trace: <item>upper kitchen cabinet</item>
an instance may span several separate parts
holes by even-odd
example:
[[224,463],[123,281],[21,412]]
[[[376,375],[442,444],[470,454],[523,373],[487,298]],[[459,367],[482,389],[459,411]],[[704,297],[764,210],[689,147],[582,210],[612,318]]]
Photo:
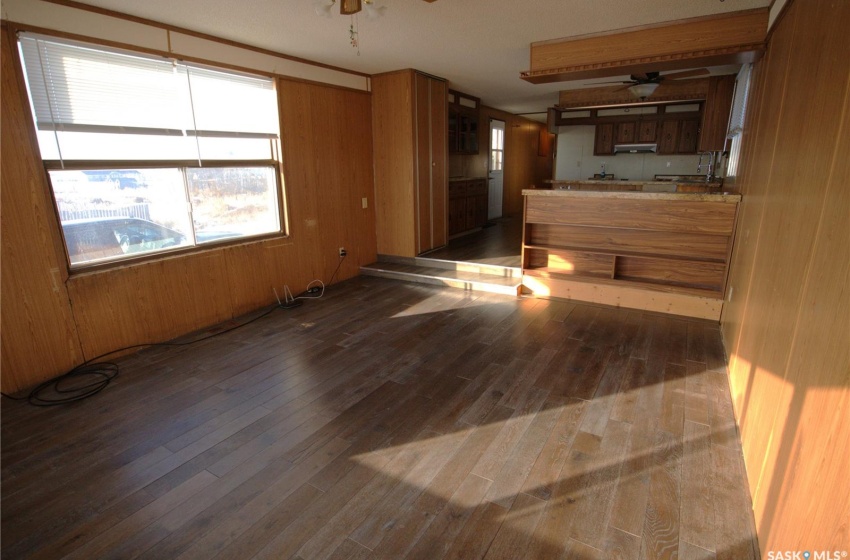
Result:
[[[613,155],[615,144],[657,144],[657,153],[663,155],[681,155],[694,154],[700,151],[724,151],[736,75],[722,75],[699,80],[700,86],[694,86],[694,99],[636,106],[623,101],[621,106],[599,108],[562,110],[555,109],[549,113],[547,123],[553,127],[595,125],[594,156]],[[561,91],[560,102],[567,105],[578,105],[582,90]]]
[[657,144],[657,153],[662,154],[675,154],[677,150],[679,134],[680,122],[677,120],[667,120],[662,122]]
[[638,123],[638,143],[655,143],[657,138],[657,121],[651,120],[647,121],[642,121]]
[[448,104],[448,145],[449,153],[456,154],[470,154],[475,155],[479,153],[479,114],[480,102],[479,98],[453,90],[448,90],[447,100]]
[[696,154],[700,131],[701,103],[687,103],[689,104],[667,105],[659,116],[661,119],[658,126],[659,128],[657,154]]
[[375,180],[377,245],[379,254],[411,257],[447,244],[447,147],[448,141],[447,88],[446,81],[411,69],[372,76],[372,102],[374,169]]
[[699,133],[699,121],[696,119],[683,119],[680,125],[677,154],[689,154],[697,152],[697,144]]
[[733,99],[736,75],[724,75],[722,76],[712,76],[710,79],[702,116],[701,129],[699,137],[699,151],[721,151],[725,150],[727,130]]
[[596,125],[595,131],[594,156],[614,154],[614,123],[603,123]]
[[637,123],[634,121],[619,122],[616,128],[616,144],[621,144],[634,143],[636,138]]

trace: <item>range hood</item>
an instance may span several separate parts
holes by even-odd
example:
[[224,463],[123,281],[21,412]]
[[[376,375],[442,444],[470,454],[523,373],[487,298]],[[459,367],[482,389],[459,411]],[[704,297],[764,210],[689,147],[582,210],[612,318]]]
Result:
[[629,144],[614,144],[614,153],[657,153],[657,144],[653,143],[633,143]]

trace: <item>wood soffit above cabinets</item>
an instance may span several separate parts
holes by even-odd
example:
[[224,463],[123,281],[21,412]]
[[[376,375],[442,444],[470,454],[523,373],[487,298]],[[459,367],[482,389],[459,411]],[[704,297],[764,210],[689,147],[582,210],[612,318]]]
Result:
[[[650,104],[641,106],[654,106],[658,109],[653,113],[642,113],[638,112],[612,115],[600,114],[600,109],[595,108],[581,111],[569,109],[565,110],[558,108],[552,108],[547,116],[547,124],[555,130],[560,126],[581,125],[593,125],[607,123],[634,122],[660,122],[670,120],[679,120],[691,118],[701,118],[705,104],[702,100],[695,100],[691,102],[662,104]],[[699,109],[670,111],[666,110],[673,105],[698,105]],[[637,109],[642,105],[622,105],[617,108],[630,109]]]
[[605,33],[533,43],[530,47],[530,70],[520,73],[522,79],[535,84],[626,75],[650,71],[664,71],[753,62],[760,58],[765,49],[769,11],[766,7],[726,14],[696,18]]

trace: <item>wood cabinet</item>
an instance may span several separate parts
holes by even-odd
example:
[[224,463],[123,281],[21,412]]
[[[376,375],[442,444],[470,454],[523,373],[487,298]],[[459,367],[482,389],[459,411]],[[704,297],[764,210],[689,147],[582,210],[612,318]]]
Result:
[[699,131],[699,121],[696,119],[685,119],[680,122],[679,137],[677,145],[677,154],[691,154],[696,153]]
[[614,123],[604,123],[596,125],[595,134],[594,155],[609,155],[614,153]]
[[[627,121],[596,124],[594,155],[609,155],[614,153],[614,144],[643,143],[654,143],[658,140],[657,135],[659,122],[656,118],[651,120]],[[678,146],[678,133],[674,132],[670,140],[672,144],[672,151],[667,153],[676,153]]]
[[646,121],[640,121],[638,124],[638,143],[655,143],[657,139],[657,128],[658,122],[654,120],[650,120]]
[[629,306],[626,300],[633,300],[637,306],[655,304],[654,310],[717,319],[722,305],[739,197],[720,195],[670,195],[655,198],[637,193],[553,192],[527,195],[524,222],[523,274],[536,278],[530,285],[544,286],[545,293],[558,297],[608,297],[593,302]]
[[626,122],[621,122],[616,125],[616,144],[634,143],[636,138],[636,133],[637,123],[633,121]]
[[488,183],[486,178],[458,180],[449,182],[449,235],[456,235],[473,229],[482,227],[487,223],[488,207]]
[[456,154],[469,154],[474,155],[479,153],[479,114],[480,100],[476,97],[453,90],[448,90],[448,145],[449,153]]
[[735,75],[711,76],[702,116],[699,139],[699,151],[725,151],[727,129],[732,105],[735,85]]
[[595,124],[594,156],[614,155],[614,145],[619,144],[644,143],[658,143],[657,154],[693,154],[697,152],[697,147],[701,140],[701,113],[695,110],[684,112],[672,112],[666,115],[663,110],[656,114],[646,115],[632,120],[623,116],[600,117],[611,121],[600,121],[593,117],[588,120],[592,122],[583,124]]
[[689,117],[691,118],[671,118],[661,121],[661,130],[657,142],[658,145],[657,154],[692,154],[696,153],[699,134],[700,130],[698,118]]
[[657,134],[657,120],[642,120],[640,121],[625,121],[616,123],[615,128],[615,144],[646,143],[655,143]]
[[676,153],[678,146],[679,124],[681,123],[677,120],[667,120],[661,122],[661,128],[657,143],[657,153],[662,154],[672,154]]
[[372,107],[376,213],[377,253],[411,257],[445,245],[448,237],[447,176],[447,86],[444,80],[413,70],[406,70],[372,76]]

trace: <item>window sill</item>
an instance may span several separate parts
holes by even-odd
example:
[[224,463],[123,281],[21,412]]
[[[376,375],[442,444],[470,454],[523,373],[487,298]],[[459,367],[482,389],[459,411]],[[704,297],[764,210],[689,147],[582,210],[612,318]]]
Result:
[[181,248],[114,261],[85,265],[75,268],[69,268],[69,280],[94,276],[107,272],[123,269],[128,269],[163,261],[189,258],[196,256],[203,258],[207,254],[225,249],[230,249],[241,246],[264,244],[268,244],[268,248],[291,246],[294,242],[291,235],[280,232],[273,233],[209,243],[199,246]]

